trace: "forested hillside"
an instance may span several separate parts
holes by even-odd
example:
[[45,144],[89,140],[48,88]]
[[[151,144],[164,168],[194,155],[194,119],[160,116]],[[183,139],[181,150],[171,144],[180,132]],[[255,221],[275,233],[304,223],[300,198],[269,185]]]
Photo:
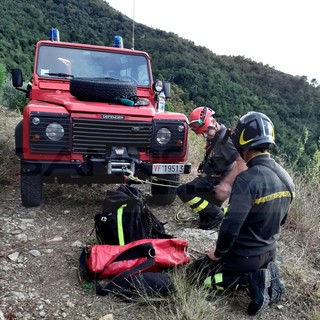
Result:
[[[265,112],[274,121],[276,128],[276,138],[280,153],[285,154],[291,163],[293,168],[303,170],[307,168],[313,172],[319,172],[320,152],[319,140],[320,128],[319,118],[320,100],[320,86],[313,80],[310,85],[305,76],[292,76],[278,71],[271,67],[240,56],[218,56],[205,47],[197,46],[192,42],[179,37],[176,34],[150,28],[141,24],[135,24],[135,49],[147,51],[152,58],[154,77],[171,81],[175,95],[170,103],[173,110],[184,111],[187,115],[196,106],[203,105],[210,106],[216,111],[218,120],[231,126],[239,116],[250,110]],[[126,47],[132,47],[132,20],[113,9],[107,3],[100,0],[36,0],[22,1],[0,0],[1,19],[0,24],[0,62],[6,69],[9,78],[9,69],[19,67],[23,69],[26,79],[32,75],[33,44],[40,39],[46,39],[51,27],[57,27],[60,31],[61,40],[102,45],[111,45],[114,35],[122,35]],[[207,30],[209,37],[211,30]]]

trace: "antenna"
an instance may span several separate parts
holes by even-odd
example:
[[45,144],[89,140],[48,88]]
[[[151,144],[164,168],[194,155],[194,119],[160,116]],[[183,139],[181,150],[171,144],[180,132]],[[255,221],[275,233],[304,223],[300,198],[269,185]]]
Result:
[[133,19],[132,24],[132,50],[134,50],[134,46],[135,38],[134,40],[135,24],[135,0],[133,0],[133,17],[132,21]]

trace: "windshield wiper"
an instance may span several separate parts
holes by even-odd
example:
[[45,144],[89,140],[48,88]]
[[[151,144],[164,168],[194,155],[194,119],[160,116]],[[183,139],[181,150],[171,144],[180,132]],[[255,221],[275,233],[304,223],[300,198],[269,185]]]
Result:
[[74,75],[70,74],[62,73],[45,73],[45,75],[54,76],[65,78],[74,78]]
[[118,78],[108,77],[103,77],[103,79],[110,80],[120,80]]

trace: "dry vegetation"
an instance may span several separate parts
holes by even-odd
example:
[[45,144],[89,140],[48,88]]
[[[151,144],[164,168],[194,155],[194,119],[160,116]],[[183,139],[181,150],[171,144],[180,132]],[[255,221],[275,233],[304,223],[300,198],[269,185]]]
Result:
[[18,169],[18,161],[15,155],[14,150],[14,128],[20,119],[20,116],[16,113],[12,111],[9,111],[0,106],[0,188],[2,184],[12,183],[16,179],[15,175]]
[[[310,180],[296,173],[292,173],[297,189],[296,198],[292,206],[288,220],[282,231],[278,255],[280,269],[286,288],[286,298],[284,302],[287,311],[283,311],[280,316],[277,312],[270,311],[265,315],[259,316],[258,319],[301,319],[320,320],[320,283],[319,279],[320,259],[320,209],[319,182]],[[136,314],[136,316],[127,319],[187,320],[240,319],[247,319],[246,317],[232,316],[234,306],[224,297],[211,295],[209,300],[205,289],[197,289],[186,284],[183,272],[174,272],[174,280],[178,289],[176,293],[168,298],[154,299],[146,299],[141,296],[141,301],[129,306],[120,303],[118,307],[131,314]],[[18,171],[17,161],[15,156],[13,139],[14,133],[14,126],[21,117],[0,107],[0,187],[13,185],[18,186],[18,179],[15,175]],[[60,186],[53,186],[47,191],[50,196],[64,198],[70,191],[76,193],[68,203],[70,204],[85,206],[94,199],[81,189],[71,188],[66,191]],[[191,134],[190,158],[195,171],[196,165],[203,156],[203,139]],[[93,293],[92,309],[95,316],[89,319],[100,319],[103,300],[96,300]],[[235,305],[242,305],[241,297],[234,295]],[[142,307],[145,315],[141,316]]]

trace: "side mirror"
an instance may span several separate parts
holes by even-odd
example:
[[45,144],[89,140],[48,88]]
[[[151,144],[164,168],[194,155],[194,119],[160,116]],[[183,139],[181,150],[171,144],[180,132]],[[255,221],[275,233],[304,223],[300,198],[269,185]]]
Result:
[[166,98],[170,98],[171,96],[171,83],[169,82],[163,82],[163,88]]
[[21,69],[13,69],[11,70],[12,80],[12,84],[15,88],[22,87],[23,85],[23,77]]

